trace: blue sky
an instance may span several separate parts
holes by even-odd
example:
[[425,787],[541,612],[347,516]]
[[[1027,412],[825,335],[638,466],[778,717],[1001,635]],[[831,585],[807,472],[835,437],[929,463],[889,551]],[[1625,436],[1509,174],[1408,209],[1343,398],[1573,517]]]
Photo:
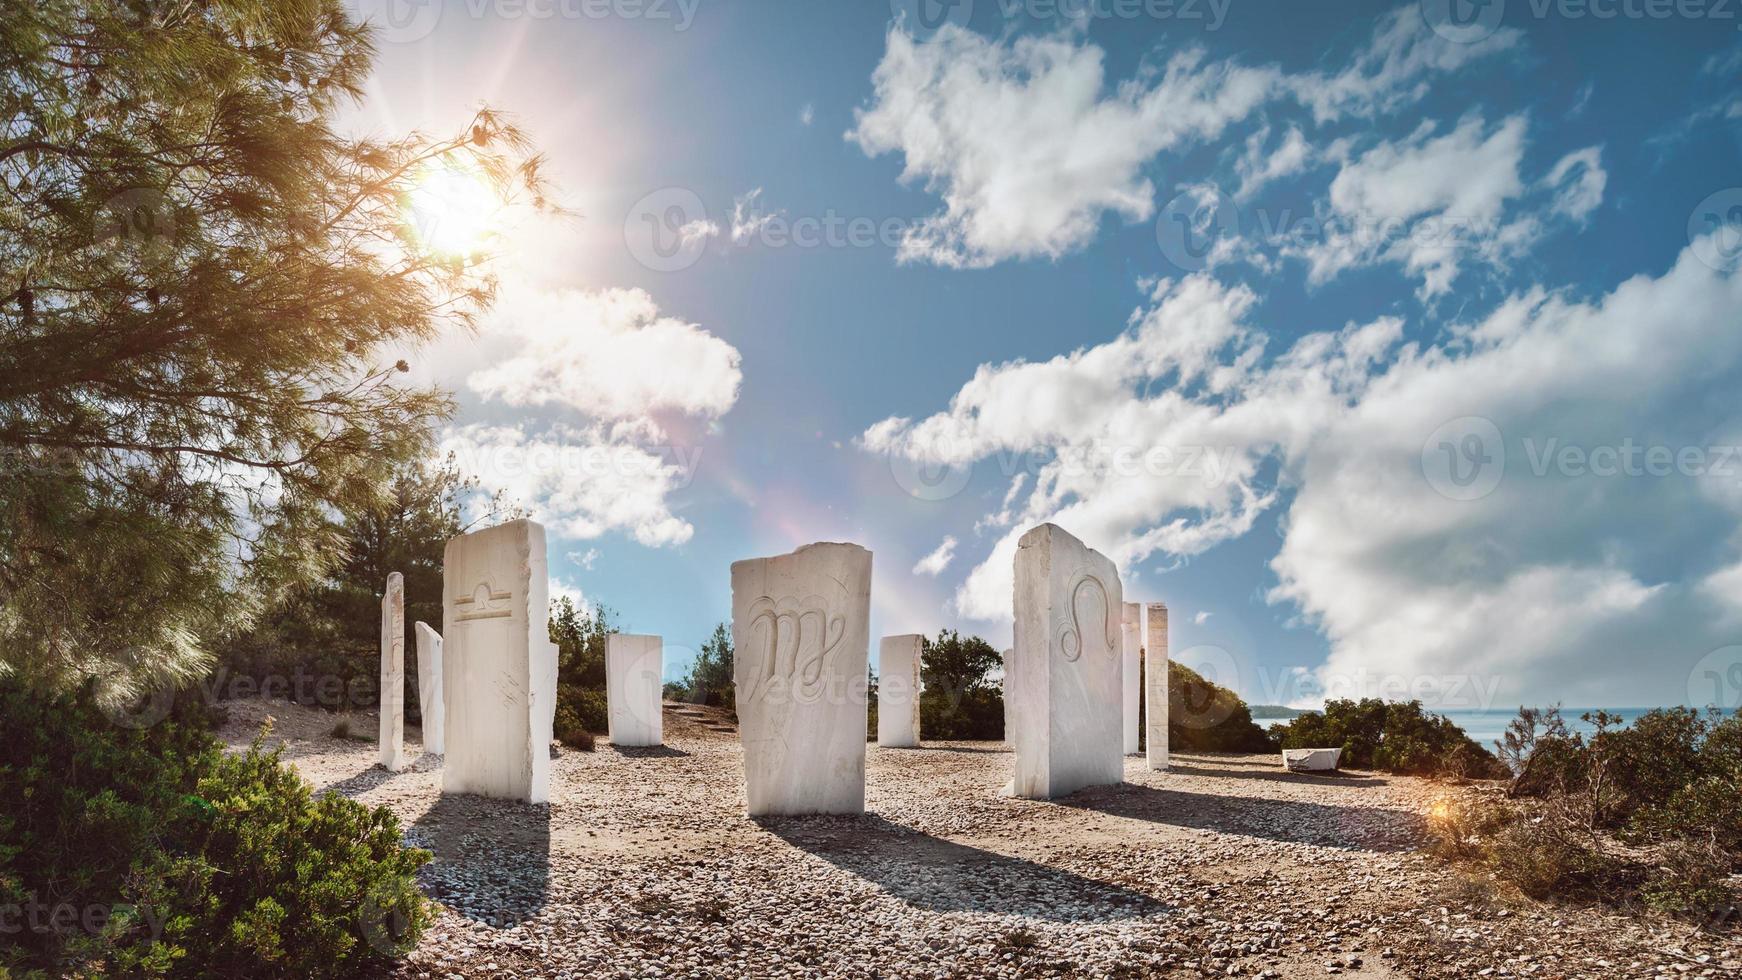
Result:
[[508,490],[549,527],[552,577],[616,611],[627,630],[664,635],[670,677],[729,609],[728,564],[819,540],[856,540],[874,551],[873,635],[957,628],[1009,641],[1009,550],[1021,529],[1051,518],[1121,564],[1127,599],[1169,603],[1175,651],[1256,700],[1310,702],[1329,692],[1422,696],[1448,707],[1502,707],[1525,700],[1620,706],[1737,698],[1742,679],[1742,462],[1726,450],[1741,444],[1742,282],[1732,276],[1742,224],[1742,17],[1724,8],[1655,8],[1491,0],[1455,23],[1437,0],[1392,7],[1289,3],[1097,6],[1091,17],[1056,17],[1042,0],[957,3],[934,32],[896,3],[356,0],[383,27],[376,78],[349,125],[376,134],[459,126],[480,101],[516,114],[547,154],[572,222],[515,224],[503,237],[501,303],[476,337],[453,336],[413,355],[419,377],[455,390],[461,408],[445,438],[489,485]]

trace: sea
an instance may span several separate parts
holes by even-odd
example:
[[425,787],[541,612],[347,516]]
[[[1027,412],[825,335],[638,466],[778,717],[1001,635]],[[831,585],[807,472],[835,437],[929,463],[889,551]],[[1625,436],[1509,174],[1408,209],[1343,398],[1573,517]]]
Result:
[[[1518,713],[1517,708],[1497,709],[1448,710],[1433,712],[1443,714],[1465,731],[1468,736],[1490,750]],[[1612,707],[1600,709],[1562,706],[1560,710],[1561,719],[1574,731],[1589,734],[1596,727],[1584,721],[1582,715],[1600,710],[1621,718],[1621,725],[1629,725],[1652,708],[1618,708]]]

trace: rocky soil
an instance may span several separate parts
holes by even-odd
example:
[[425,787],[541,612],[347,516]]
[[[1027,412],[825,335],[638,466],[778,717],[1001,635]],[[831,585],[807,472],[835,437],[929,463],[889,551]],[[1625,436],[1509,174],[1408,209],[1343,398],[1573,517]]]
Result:
[[[244,745],[268,716],[286,757],[315,785],[398,813],[410,842],[435,852],[419,883],[441,906],[437,922],[399,967],[401,977],[999,976],[1488,977],[1742,977],[1742,943],[1679,926],[1518,899],[1416,851],[1435,803],[1461,790],[1417,779],[1361,773],[1321,776],[1284,773],[1272,757],[1181,754],[1168,773],[1149,773],[1138,757],[1127,760],[1126,783],[1050,802],[1001,799],[1012,760],[997,743],[928,743],[923,749],[868,749],[867,815],[753,821],[744,817],[738,746],[730,722],[717,712],[667,704],[665,749],[565,750],[553,763],[553,803],[543,807],[440,794],[440,758],[426,757],[399,775],[375,768],[373,743],[332,737],[333,716],[280,702],[230,702],[229,740]],[[352,730],[372,737],[375,718],[359,714]]]

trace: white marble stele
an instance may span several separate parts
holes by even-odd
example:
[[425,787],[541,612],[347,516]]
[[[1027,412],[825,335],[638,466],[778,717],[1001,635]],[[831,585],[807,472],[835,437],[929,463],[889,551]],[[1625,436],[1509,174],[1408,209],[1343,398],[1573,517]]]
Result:
[[1003,744],[1007,747],[1011,746],[1014,728],[1013,715],[1013,699],[1010,682],[1014,649],[1006,649],[1001,653],[1002,663],[1001,694],[1004,716],[1004,733]]
[[1149,770],[1165,771],[1169,765],[1169,654],[1168,611],[1165,603],[1149,603],[1147,610],[1147,640],[1145,646],[1145,676],[1146,754]]
[[613,745],[628,747],[649,747],[663,745],[662,691],[663,685],[663,639],[656,635],[611,634],[606,637],[606,668],[609,739]]
[[879,650],[878,711],[878,745],[885,747],[918,747],[920,743],[920,714],[921,666],[924,637],[916,633],[882,637]]
[[442,638],[435,630],[420,620],[415,625],[423,749],[425,753],[439,755],[445,752],[445,705],[443,693]]
[[1122,643],[1121,672],[1123,754],[1136,756],[1140,751],[1139,710],[1141,702],[1142,606],[1138,603],[1127,602],[1123,604],[1123,614],[1121,632]]
[[450,539],[444,557],[443,684],[446,700],[443,792],[466,793],[538,803],[548,802],[550,753],[557,683],[557,650],[548,633],[549,610],[545,528],[530,520],[518,520]]
[[1020,798],[1043,799],[1066,795],[1084,787],[1122,782],[1123,773],[1121,620],[1123,591],[1113,562],[1054,524],[1041,524],[1019,538],[1015,562],[1015,644],[1008,681],[1015,757],[1014,777],[1007,791]]
[[735,687],[749,816],[864,812],[869,617],[872,553],[858,545],[816,542],[787,555],[735,562],[731,567]]
[[378,735],[379,765],[391,772],[401,771],[406,765],[403,737],[405,672],[405,611],[404,578],[401,572],[391,572],[387,578],[381,609],[380,676]]

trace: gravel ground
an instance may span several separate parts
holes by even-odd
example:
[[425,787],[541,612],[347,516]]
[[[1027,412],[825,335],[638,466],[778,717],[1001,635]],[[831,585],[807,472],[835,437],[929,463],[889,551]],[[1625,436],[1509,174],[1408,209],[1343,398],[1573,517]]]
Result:
[[[1139,758],[1127,759],[1126,783],[1047,802],[1001,799],[1012,760],[998,743],[928,743],[923,749],[868,749],[867,816],[746,819],[736,735],[719,712],[667,704],[665,749],[564,750],[553,763],[553,803],[537,806],[440,794],[440,759],[427,756],[399,775],[376,769],[373,743],[330,738],[333,716],[281,702],[230,702],[229,741],[244,745],[268,716],[288,759],[314,784],[398,813],[410,842],[435,852],[419,883],[442,907],[435,925],[399,967],[400,977],[999,976],[1475,977],[1742,977],[1742,941],[1699,934],[1685,927],[1515,899],[1416,852],[1430,807],[1458,789],[1423,780],[1366,773],[1320,776],[1282,773],[1274,757],[1177,754],[1172,772],[1150,773]],[[358,713],[352,729],[373,735],[375,718]]]

